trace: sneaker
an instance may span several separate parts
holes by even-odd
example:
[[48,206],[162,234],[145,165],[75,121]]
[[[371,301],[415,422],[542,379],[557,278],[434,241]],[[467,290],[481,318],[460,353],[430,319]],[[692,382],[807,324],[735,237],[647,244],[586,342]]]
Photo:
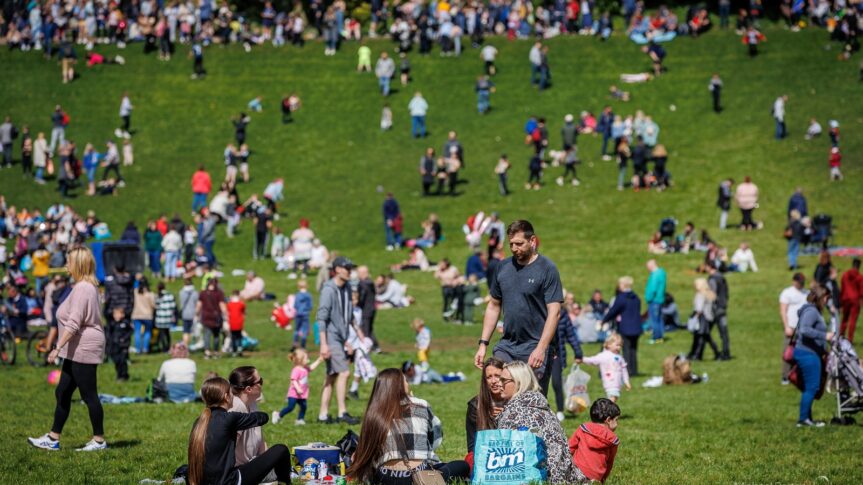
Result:
[[296,425],[294,426],[303,426],[306,424],[304,420],[302,419],[297,419],[294,424]]
[[565,418],[564,413],[559,411],[556,414],[557,419],[561,422],[563,422]]
[[392,251],[394,250],[394,246],[392,245],[387,245],[386,248],[387,251]]
[[790,383],[789,379],[785,378],[782,378],[780,384],[783,386],[789,385]]
[[360,423],[359,419],[350,415],[350,414],[346,412],[341,416],[338,419],[339,422],[344,423],[350,425],[356,425]]
[[86,452],[91,451],[95,451],[104,450],[108,448],[106,441],[98,442],[94,439],[92,439],[81,448],[79,448],[75,451],[84,451]]
[[350,391],[348,394],[348,395],[351,399],[358,400],[360,399],[358,392],[359,391]]
[[280,415],[278,411],[273,411],[271,416],[273,425],[274,424],[278,424],[281,419]]
[[60,451],[60,444],[59,440],[55,440],[51,438],[49,434],[46,434],[37,438],[28,437],[28,442],[33,446],[39,448],[52,451]]
[[611,161],[612,159],[613,158],[609,155],[603,155],[602,158],[603,161]]
[[810,419],[805,419],[807,420],[799,421],[796,426],[799,428],[806,427],[815,427],[820,428],[825,426],[825,422],[823,421],[814,421]]
[[318,424],[332,424],[336,422],[329,416],[326,416],[328,417],[322,419],[322,418],[319,417],[317,421],[318,421]]

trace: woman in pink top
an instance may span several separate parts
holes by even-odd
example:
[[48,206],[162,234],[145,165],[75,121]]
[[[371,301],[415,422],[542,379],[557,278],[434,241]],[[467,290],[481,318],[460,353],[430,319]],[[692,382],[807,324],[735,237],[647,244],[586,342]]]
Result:
[[48,362],[54,362],[58,357],[63,359],[61,378],[55,392],[56,402],[53,425],[50,432],[38,438],[28,438],[29,443],[35,447],[55,451],[60,449],[59,439],[70,412],[72,396],[77,388],[88,409],[93,431],[93,439],[78,451],[93,451],[107,449],[103,436],[103,411],[97,392],[97,366],[102,363],[105,349],[105,337],[101,320],[101,307],[97,281],[95,277],[95,263],[93,255],[88,248],[81,246],[71,249],[67,255],[66,269],[76,283],[67,297],[58,308],[56,316],[59,328],[59,340],[55,349],[48,354]]
[[759,197],[758,187],[752,182],[750,177],[746,176],[743,183],[738,186],[735,193],[735,198],[742,214],[742,219],[740,227],[743,230],[751,230],[755,228],[755,224],[752,218],[753,210],[758,207],[758,195]]

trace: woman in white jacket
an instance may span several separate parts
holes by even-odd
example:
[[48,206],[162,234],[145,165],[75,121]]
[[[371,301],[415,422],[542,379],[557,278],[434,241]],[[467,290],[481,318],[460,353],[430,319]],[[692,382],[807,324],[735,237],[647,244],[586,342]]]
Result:
[[45,184],[43,174],[47,165],[48,153],[48,146],[47,141],[43,132],[39,132],[33,146],[33,163],[36,169],[35,179],[37,183]]

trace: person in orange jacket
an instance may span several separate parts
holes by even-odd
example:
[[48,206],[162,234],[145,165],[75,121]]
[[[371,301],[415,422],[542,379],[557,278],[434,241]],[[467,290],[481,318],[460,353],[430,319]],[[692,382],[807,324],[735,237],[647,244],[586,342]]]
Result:
[[604,398],[600,398],[593,403],[590,409],[591,422],[581,424],[568,442],[577,474],[583,475],[585,481],[594,481],[605,482],[611,473],[618,448],[619,440],[614,431],[617,427],[619,417],[621,413],[619,406],[611,400]]

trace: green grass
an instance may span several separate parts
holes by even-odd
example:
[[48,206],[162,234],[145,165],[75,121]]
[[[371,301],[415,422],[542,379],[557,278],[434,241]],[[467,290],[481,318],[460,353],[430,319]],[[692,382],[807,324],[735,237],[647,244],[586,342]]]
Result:
[[[619,275],[634,275],[639,292],[645,283],[646,241],[663,217],[671,215],[709,229],[717,240],[732,250],[744,239],[753,245],[762,272],[729,275],[732,305],[729,318],[734,361],[698,363],[694,370],[709,373],[710,382],[700,386],[643,390],[640,377],[622,398],[621,444],[611,483],[822,483],[861,483],[863,474],[855,463],[863,437],[860,427],[795,430],[799,392],[779,385],[781,332],[777,311],[778,292],[788,284],[782,235],[786,199],[798,184],[805,188],[812,212],[833,214],[838,244],[859,244],[863,226],[860,216],[860,95],[855,62],[837,63],[834,51],[823,51],[827,34],[813,29],[797,34],[772,29],[761,57],[751,60],[735,35],[718,31],[696,41],[682,37],[668,46],[667,75],[648,84],[626,87],[634,94],[631,103],[610,102],[606,91],[620,73],[644,71],[650,67],[636,46],[618,36],[603,45],[588,37],[550,40],[554,88],[540,94],[528,88],[527,43],[494,42],[501,51],[492,112],[483,118],[476,113],[473,83],[482,66],[475,49],[459,59],[412,56],[414,83],[389,98],[396,118],[392,132],[378,130],[381,102],[373,75],[355,73],[354,43],[332,58],[322,57],[320,44],[308,44],[305,50],[262,48],[247,54],[237,47],[206,50],[207,80],[190,82],[191,65],[182,49],[170,64],[140,54],[139,44],[124,50],[127,65],[82,69],[82,78],[67,86],[59,84],[59,66],[34,54],[0,52],[0,112],[48,133],[52,106],[60,102],[73,118],[67,134],[79,143],[103,143],[115,129],[121,92],[130,91],[134,105],[136,164],[124,172],[129,185],[116,198],[78,198],[70,203],[80,212],[92,209],[119,235],[127,219],[142,223],[162,212],[189,215],[189,177],[200,162],[221,178],[223,147],[234,138],[230,121],[253,96],[264,95],[265,112],[253,115],[247,138],[253,150],[251,184],[239,188],[242,196],[261,191],[272,177],[286,177],[286,198],[279,226],[288,231],[304,216],[325,244],[380,272],[405,255],[384,252],[378,186],[394,191],[405,215],[406,234],[420,233],[419,223],[430,211],[440,214],[447,241],[430,252],[431,260],[450,257],[461,267],[468,253],[459,231],[464,219],[477,210],[500,211],[503,219],[529,218],[542,238],[542,251],[558,264],[565,286],[583,302],[595,287],[610,293]],[[64,433],[64,452],[49,455],[27,447],[25,437],[44,433],[51,421],[53,389],[44,382],[47,371],[20,364],[0,370],[2,394],[0,483],[132,483],[144,478],[167,478],[185,459],[186,442],[198,405],[134,405],[106,407],[105,427],[111,451],[82,456],[70,450],[90,438],[85,406],[76,405]],[[549,118],[552,146],[557,147],[563,114],[599,110],[608,102],[622,115],[641,109],[658,121],[676,186],[666,193],[617,193],[615,164],[598,159],[600,139],[580,137],[582,187],[559,187],[550,183],[537,193],[522,190],[530,151],[523,143],[522,125],[531,113]],[[466,371],[467,383],[414,388],[416,395],[428,399],[445,425],[444,460],[463,457],[465,403],[477,391],[478,375],[470,365],[480,327],[454,327],[439,321],[439,287],[429,274],[402,273],[419,304],[405,310],[379,312],[375,330],[389,352],[376,360],[381,369],[413,356],[410,320],[421,315],[434,332],[432,364],[438,371]],[[268,324],[269,304],[252,304],[249,332],[261,339],[261,350],[245,359],[199,360],[199,376],[212,369],[225,376],[235,365],[254,364],[266,379],[264,411],[278,409],[289,382],[289,336]],[[453,198],[421,198],[416,165],[427,143],[439,149],[449,129],[458,130],[466,152],[464,195]],[[741,179],[749,174],[760,187],[762,232],[715,231],[718,215],[714,204],[717,184],[725,176]],[[216,250],[226,269],[255,269],[281,298],[296,286],[264,262],[250,262],[251,231],[247,222],[230,242],[220,231]],[[804,142],[802,135],[811,116],[842,122],[845,182],[828,182],[828,141]],[[0,191],[11,205],[45,208],[57,199],[53,187],[23,181],[16,170],[5,170],[0,178]],[[131,382],[115,384],[110,364],[100,368],[100,392],[140,396],[164,357],[134,357]],[[264,428],[268,442],[296,445],[315,440],[335,442],[346,428],[311,424],[301,429],[285,423]],[[669,272],[669,286],[687,312],[699,254],[662,256],[659,261]],[[689,349],[689,334],[678,332],[662,347],[642,346],[639,357],[642,373],[659,374],[662,357]],[[428,140],[410,139],[406,106],[414,89],[421,89],[430,105]],[[770,109],[774,98],[787,92],[790,139],[775,143]],[[500,152],[510,154],[512,197],[498,197],[493,167]],[[279,123],[278,103],[283,93],[298,91],[305,104],[290,126]],[[714,70],[723,76],[725,113],[712,114],[707,84]],[[815,418],[829,418],[836,403],[828,395],[815,405]],[[322,372],[315,372],[308,416],[314,420]],[[594,398],[603,394],[596,376],[589,387]],[[350,413],[362,414],[364,402],[349,402]],[[225,288],[240,287],[240,278],[225,277]],[[815,260],[803,257],[805,272],[811,275]],[[583,417],[565,421],[570,434]],[[376,53],[392,44],[372,43]],[[562,169],[547,170],[548,183]]]

